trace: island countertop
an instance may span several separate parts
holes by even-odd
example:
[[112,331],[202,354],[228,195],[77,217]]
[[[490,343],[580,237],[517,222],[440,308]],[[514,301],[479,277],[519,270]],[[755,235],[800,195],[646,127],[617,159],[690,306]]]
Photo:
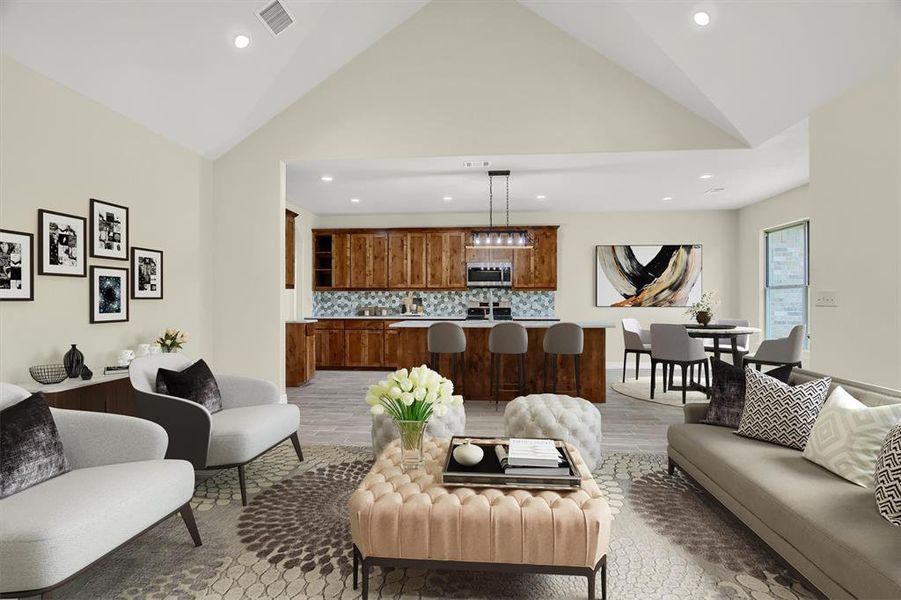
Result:
[[[520,324],[527,329],[545,329],[562,322],[558,320],[526,319],[514,319],[512,320],[478,320],[452,321],[466,329],[488,329],[500,323],[515,322]],[[400,329],[413,328],[427,328],[436,323],[442,322],[445,320],[437,319],[421,319],[417,320],[407,320],[389,325],[389,328],[396,328]],[[575,323],[586,329],[609,329],[617,327],[613,323],[601,321],[581,321]]]

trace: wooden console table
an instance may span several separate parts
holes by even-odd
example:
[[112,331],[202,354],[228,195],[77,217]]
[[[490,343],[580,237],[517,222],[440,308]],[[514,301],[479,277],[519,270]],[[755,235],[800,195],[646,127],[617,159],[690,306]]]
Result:
[[50,407],[57,408],[122,414],[134,416],[133,392],[127,373],[109,375],[95,375],[91,380],[71,379],[55,384],[45,385],[34,381],[18,384],[32,393],[43,392]]

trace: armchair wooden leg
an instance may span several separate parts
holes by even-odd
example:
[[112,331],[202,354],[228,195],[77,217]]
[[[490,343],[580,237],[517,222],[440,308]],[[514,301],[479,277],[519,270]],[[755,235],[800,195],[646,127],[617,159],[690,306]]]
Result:
[[295,432],[291,435],[291,439],[297,455],[300,462],[303,462],[304,460],[302,449],[299,441],[299,437],[297,432]]
[[245,475],[245,465],[240,465],[237,467],[238,471],[240,492],[241,492],[242,504],[243,506],[247,506],[247,497]]
[[180,514],[189,532],[196,547],[201,547],[202,542],[189,501],[180,508]]

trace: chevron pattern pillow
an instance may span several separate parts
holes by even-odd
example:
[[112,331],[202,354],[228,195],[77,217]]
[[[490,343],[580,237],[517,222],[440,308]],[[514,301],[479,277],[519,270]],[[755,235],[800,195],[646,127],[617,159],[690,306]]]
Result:
[[829,377],[808,382],[795,386],[790,386],[762,373],[757,372],[751,367],[746,367],[746,399],[737,434],[746,437],[781,445],[800,450],[804,449],[818,415],[827,396],[831,382]]
[[882,445],[875,469],[875,498],[880,514],[892,524],[896,526],[901,526],[901,421],[889,431]]

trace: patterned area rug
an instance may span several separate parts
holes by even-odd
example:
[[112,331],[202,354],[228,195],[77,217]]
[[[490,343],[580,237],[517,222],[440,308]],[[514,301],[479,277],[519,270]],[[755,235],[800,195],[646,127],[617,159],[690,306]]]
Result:
[[[611,384],[612,388],[619,393],[629,397],[654,403],[682,407],[682,392],[669,390],[664,393],[662,387],[662,376],[658,375],[654,398],[650,399],[650,377],[642,377],[636,380],[627,377],[625,383],[618,381]],[[686,403],[705,403],[709,401],[703,392],[695,391],[686,391]],[[680,383],[677,377],[676,384]]]
[[[235,470],[223,471],[199,484],[193,504],[204,546],[195,549],[179,516],[174,517],[122,549],[55,593],[54,597],[70,599],[255,599],[360,598],[351,586],[351,544],[345,509],[347,500],[372,463],[368,447],[304,447],[306,461],[300,466],[289,442],[247,467],[250,505],[242,509]],[[772,554],[733,517],[677,472],[675,477],[667,476],[664,454],[609,454],[594,474],[614,513],[608,575],[610,599],[703,598],[803,599],[817,597],[798,582],[780,559]],[[373,568],[370,597],[399,599],[454,598],[585,599],[585,578],[541,575],[491,574]]]

